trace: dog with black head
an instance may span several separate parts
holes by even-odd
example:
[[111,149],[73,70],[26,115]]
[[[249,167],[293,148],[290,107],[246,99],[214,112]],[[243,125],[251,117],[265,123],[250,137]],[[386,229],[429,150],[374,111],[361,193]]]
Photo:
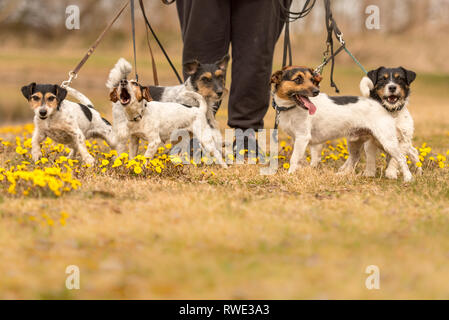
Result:
[[[111,124],[106,120],[101,117],[99,113],[95,110],[91,101],[81,93],[73,88],[56,85],[32,83],[21,88],[22,93],[29,103],[34,113],[34,123],[35,127],[32,139],[32,157],[33,161],[37,161],[42,157],[41,148],[41,143],[48,137],[54,141],[66,145],[72,149],[69,157],[73,158],[79,152],[83,161],[87,164],[93,165],[95,160],[86,149],[85,140],[91,138],[100,138],[104,140],[114,149],[116,143]],[[77,103],[66,100],[67,93],[82,103]]]
[[[419,156],[418,151],[414,148],[412,143],[414,132],[414,121],[408,109],[410,94],[410,88],[412,83],[416,78],[416,73],[403,67],[387,68],[382,66],[374,70],[369,71],[367,76],[362,79],[360,85],[360,89],[364,97],[368,97],[380,103],[383,107],[395,121],[400,148],[402,153],[409,156],[409,158],[416,168],[418,174],[422,174],[422,168],[415,165],[419,162]],[[375,176],[376,172],[376,156],[378,147],[374,141],[371,139],[364,144],[367,161],[367,165],[364,174],[370,177]],[[386,177],[392,179],[396,179],[398,174],[398,165],[395,159],[389,159],[387,169],[385,172]]]

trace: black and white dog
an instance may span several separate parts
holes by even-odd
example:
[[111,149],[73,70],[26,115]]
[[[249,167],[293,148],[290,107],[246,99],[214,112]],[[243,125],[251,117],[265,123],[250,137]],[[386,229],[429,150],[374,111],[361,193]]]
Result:
[[[412,142],[414,131],[414,121],[407,107],[409,102],[410,90],[411,83],[416,79],[416,73],[402,67],[392,68],[380,67],[375,70],[369,71],[368,76],[363,78],[360,84],[360,89],[364,97],[369,97],[379,102],[395,121],[398,140],[400,149],[403,154],[408,155],[412,163],[416,165],[419,160],[419,155],[417,150],[413,147]],[[372,177],[376,175],[376,157],[378,146],[372,138],[365,143],[365,148],[367,163],[364,175]],[[387,178],[396,179],[398,174],[398,162],[394,159],[390,159],[385,174]],[[416,173],[422,174],[422,167],[416,167]],[[354,163],[354,160],[349,161]],[[354,156],[350,154],[350,157]]]
[[[33,161],[38,161],[42,156],[40,144],[48,137],[56,142],[69,146],[72,150],[70,157],[74,157],[78,151],[83,161],[89,165],[93,165],[95,161],[94,157],[90,155],[86,148],[85,140],[91,138],[100,138],[105,140],[111,148],[115,148],[116,143],[111,124],[106,120],[102,118],[98,112],[94,109],[91,101],[78,91],[72,88],[68,87],[63,88],[57,85],[41,84],[32,83],[21,88],[22,93],[29,103],[35,114],[34,119],[34,123],[35,127],[32,139],[32,155]],[[66,100],[67,93],[82,103],[77,103]]]
[[396,126],[395,121],[387,110],[376,100],[363,97],[332,97],[320,93],[319,84],[321,80],[321,76],[308,67],[289,66],[273,74],[271,81],[274,85],[274,100],[278,107],[282,108],[279,118],[279,126],[294,139],[293,153],[290,162],[289,172],[292,173],[298,168],[307,148],[310,143],[312,156],[319,157],[321,146],[325,141],[348,136],[349,151],[353,154],[348,160],[343,172],[357,164],[361,147],[365,141],[373,138],[392,158],[396,160],[403,174],[404,182],[412,181],[412,176],[406,162],[406,158],[400,149],[396,133]]

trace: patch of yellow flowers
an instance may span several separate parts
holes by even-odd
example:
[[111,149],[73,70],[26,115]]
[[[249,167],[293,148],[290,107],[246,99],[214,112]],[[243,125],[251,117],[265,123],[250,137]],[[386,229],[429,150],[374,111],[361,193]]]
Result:
[[[96,141],[86,142],[87,149],[97,160],[97,166],[82,165],[78,160],[69,159],[68,156],[71,150],[60,144],[55,144],[49,137],[43,142],[41,150],[43,157],[35,163],[31,159],[31,137],[33,130],[33,124],[0,128],[0,134],[8,138],[0,138],[0,190],[4,190],[9,194],[15,196],[54,196],[58,197],[68,192],[79,189],[81,185],[79,178],[100,175],[113,175],[117,177],[138,177],[161,176],[175,176],[182,173],[183,163],[189,163],[195,166],[211,163],[214,159],[203,158],[199,159],[190,159],[185,156],[173,156],[166,153],[173,147],[169,144],[160,148],[153,160],[140,155],[133,159],[129,159],[129,155],[125,153],[118,155],[115,150],[105,152],[101,149],[108,150],[106,143],[100,144]],[[418,148],[420,161],[417,165],[427,169],[433,168],[442,169],[448,167],[449,149],[446,154],[434,153],[431,148],[424,143]],[[345,139],[334,141],[327,141],[322,151],[322,163],[331,162],[340,165],[347,159],[348,155],[347,143]],[[284,169],[289,169],[289,160],[293,148],[288,140],[280,142],[281,149],[278,157]],[[146,147],[141,147],[140,153],[144,153]],[[306,160],[310,161],[309,153]]]

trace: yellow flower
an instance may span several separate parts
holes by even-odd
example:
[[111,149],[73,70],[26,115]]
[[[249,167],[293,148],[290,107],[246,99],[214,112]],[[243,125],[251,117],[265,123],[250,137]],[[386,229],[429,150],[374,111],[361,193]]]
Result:
[[422,167],[422,163],[421,162],[417,162],[416,165],[416,167],[419,167],[417,168]]
[[118,158],[116,159],[115,160],[112,167],[113,168],[119,167],[123,165],[122,161]]
[[439,166],[440,168],[444,168],[445,166],[446,165],[442,162],[439,162]]
[[134,172],[135,174],[139,174],[142,173],[142,168],[138,166],[135,166],[134,168]]
[[290,167],[289,163],[284,163],[283,166],[284,169],[289,169]]

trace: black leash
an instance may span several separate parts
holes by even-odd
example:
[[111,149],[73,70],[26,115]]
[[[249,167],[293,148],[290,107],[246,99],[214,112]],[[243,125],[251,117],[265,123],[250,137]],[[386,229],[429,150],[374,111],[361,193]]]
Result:
[[[169,64],[176,76],[180,84],[184,83],[183,82],[179,74],[168,55],[164,48],[162,44],[159,40],[150,23],[148,19],[146,14],[145,9],[143,2],[143,0],[139,0],[141,10],[146,24],[150,30],[154,38],[158,44]],[[165,1],[168,3],[169,5],[169,1]]]
[[[330,77],[331,87],[335,88],[336,92],[339,93],[340,91],[334,81],[335,58],[338,54],[344,50],[362,70],[367,75],[367,71],[348,49],[345,41],[343,38],[343,34],[338,27],[336,22],[334,19],[332,14],[330,0],[324,0],[326,13],[325,16],[325,20],[327,32],[327,38],[326,42],[327,48],[323,55],[323,61],[314,71],[321,74],[324,67],[330,62],[332,62],[331,66],[331,70]],[[333,38],[334,34],[341,46],[334,52],[334,42]]]
[[134,0],[130,0],[131,4],[131,13],[132,31],[133,45],[134,55],[135,75],[136,82],[139,82],[139,80],[137,68],[137,60],[136,45],[136,41],[135,22],[135,5]]

